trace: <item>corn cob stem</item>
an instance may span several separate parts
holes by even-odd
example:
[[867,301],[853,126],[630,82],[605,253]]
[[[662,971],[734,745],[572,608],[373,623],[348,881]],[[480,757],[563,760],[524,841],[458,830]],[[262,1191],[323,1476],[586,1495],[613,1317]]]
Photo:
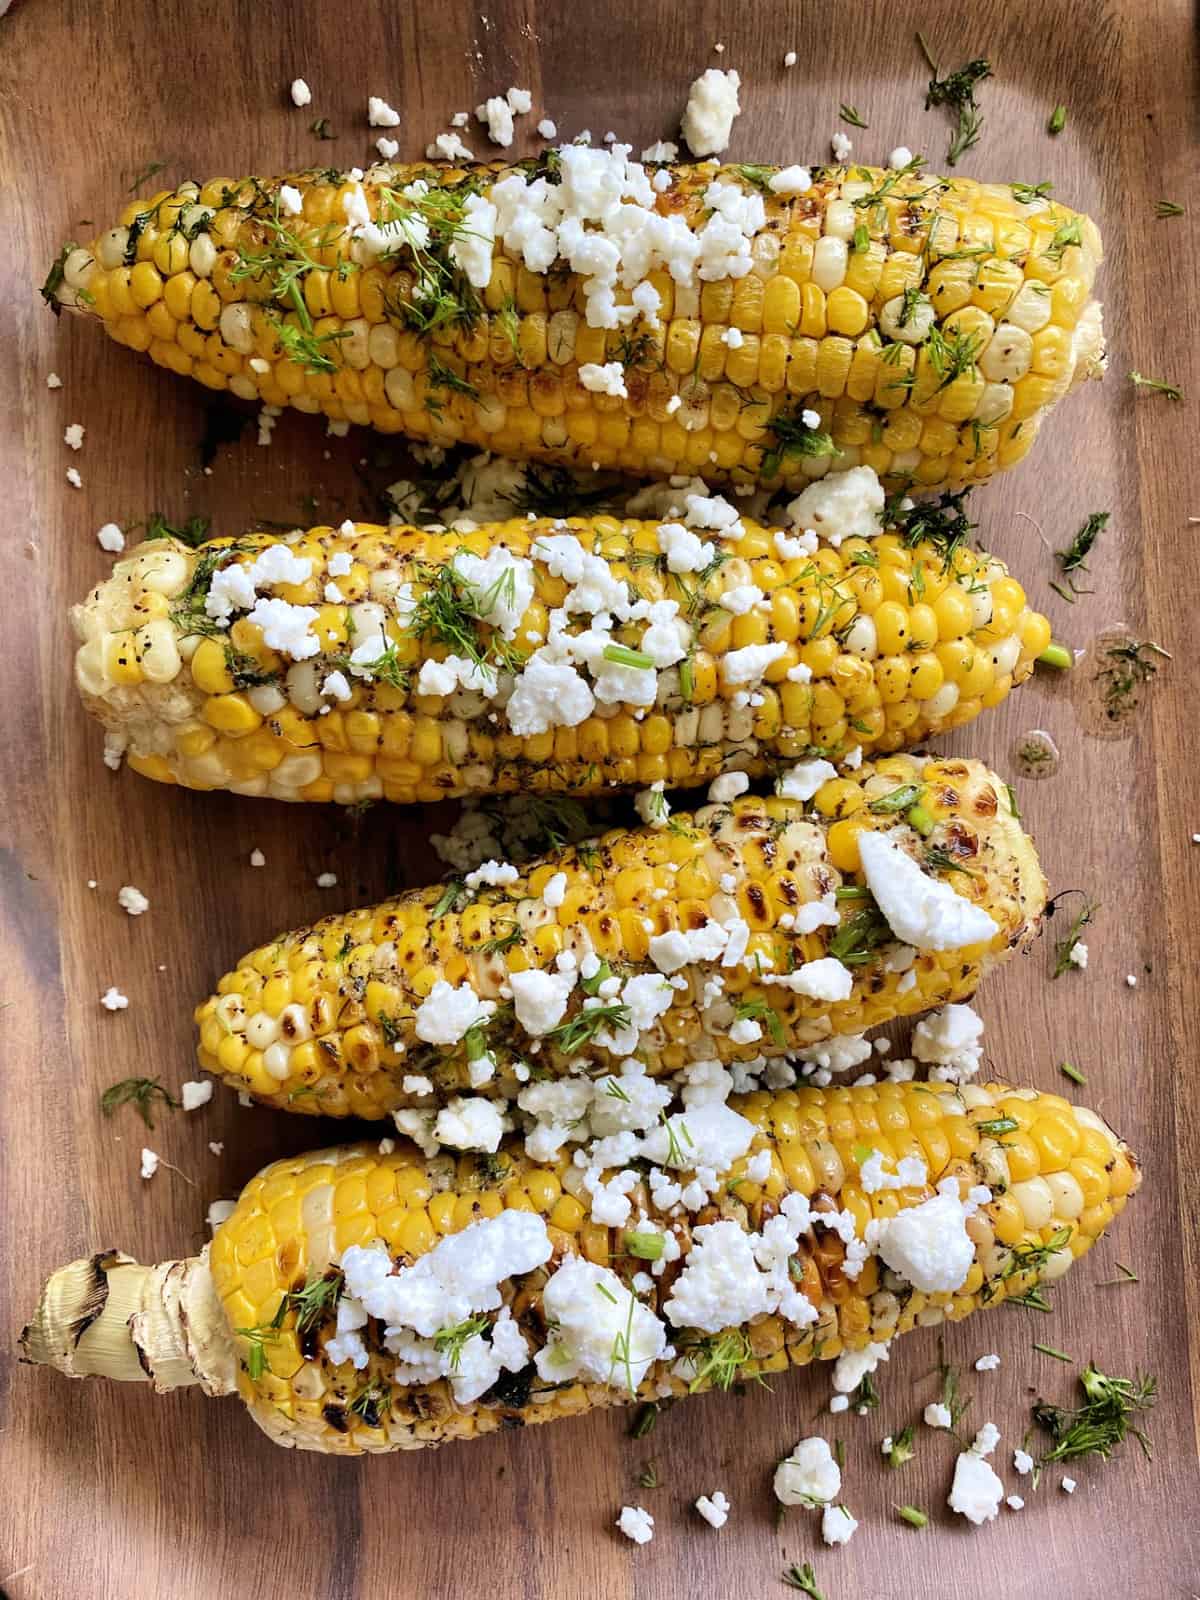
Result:
[[[656,1221],[679,1245],[680,1256],[640,1294],[639,1304],[665,1315],[702,1225],[727,1221],[756,1234],[797,1194],[811,1201],[813,1217],[841,1211],[862,1238],[869,1220],[885,1220],[931,1198],[935,1183],[956,1178],[961,1195],[982,1182],[993,1196],[966,1224],[974,1257],[959,1289],[923,1294],[869,1254],[855,1277],[840,1234],[823,1228],[800,1237],[787,1272],[816,1313],[809,1321],[771,1312],[702,1340],[684,1326],[671,1328],[676,1349],[693,1352],[685,1372],[664,1357],[633,1391],[612,1371],[605,1380],[545,1384],[530,1365],[467,1404],[456,1401],[452,1378],[405,1382],[377,1321],[364,1328],[365,1366],[329,1353],[342,1293],[334,1270],[349,1249],[381,1242],[394,1262],[411,1263],[472,1223],[517,1211],[545,1219],[550,1260],[501,1284],[502,1313],[517,1323],[531,1359],[548,1338],[542,1295],[558,1268],[577,1257],[609,1270],[620,1287],[647,1263],[628,1253],[627,1230],[597,1226],[567,1189],[572,1163],[533,1164],[514,1143],[485,1165],[472,1158],[424,1160],[411,1146],[352,1145],[279,1161],[254,1178],[202,1257],[147,1269],[112,1251],[53,1274],[22,1342],[24,1357],[67,1373],[153,1381],[161,1390],[199,1381],[210,1395],[237,1391],[261,1427],[282,1444],[339,1454],[412,1448],[668,1394],[675,1396],[764,1376],[968,1315],[1058,1277],[1098,1239],[1141,1182],[1136,1158],[1098,1116],[1057,1096],[993,1084],[963,1087],[911,1084],[754,1094],[731,1102],[756,1128],[752,1151],[733,1165],[706,1208]],[[907,1157],[922,1162],[928,1180],[899,1190],[866,1185],[861,1166],[875,1152],[889,1169]],[[303,1314],[301,1290],[318,1281],[335,1285],[314,1316]],[[747,1177],[746,1166],[762,1150],[770,1153],[769,1175],[760,1182]],[[649,1210],[649,1192],[640,1186],[633,1199]]]
[[23,1359],[52,1366],[69,1377],[101,1376],[124,1381],[150,1381],[157,1392],[198,1384],[215,1396],[233,1391],[236,1353],[223,1312],[217,1301],[205,1251],[201,1256],[147,1268],[116,1250],[77,1260],[52,1274],[45,1285],[34,1317],[19,1337]]
[[[517,1098],[521,1062],[536,1064],[539,1075],[563,1076],[584,1057],[596,1071],[637,1050],[652,1075],[669,1074],[696,1060],[776,1055],[972,995],[986,970],[1035,933],[1046,896],[1045,880],[1002,781],[976,761],[925,762],[897,755],[821,784],[811,802],[747,796],[672,819],[670,828],[614,833],[555,853],[500,887],[437,885],[279,937],[245,956],[197,1011],[201,1065],[267,1103],[302,1113],[381,1117],[401,1107],[428,1107],[479,1083],[471,1052],[485,1046],[496,1068],[482,1092]],[[863,830],[888,830],[937,876],[987,912],[999,929],[987,946],[904,956],[863,889],[858,840]],[[665,985],[668,970],[676,981],[667,1011],[631,1045],[607,1046],[605,1030],[587,1025],[601,979],[651,975]],[[514,974],[574,959],[581,974],[588,955],[607,963],[589,989],[580,981],[557,1028],[536,1039],[523,1029],[506,999]],[[416,1015],[438,983],[467,989],[497,1009],[456,1044],[437,1044]],[[745,954],[726,965],[727,948],[664,967],[656,936],[745,923]],[[807,962],[844,956],[852,981],[848,999],[834,1001],[788,987],[786,975]],[[831,920],[801,934],[795,927],[822,897]],[[736,1018],[758,1020],[757,1036],[744,1043],[729,1035]],[[591,1020],[622,1032],[616,998]],[[546,905],[542,893],[561,872],[567,881],[558,906]],[[893,807],[921,798],[920,832]],[[430,1079],[426,1091],[403,1088],[410,1075]]]
[[[965,724],[1027,678],[1051,637],[1048,621],[1028,607],[1022,587],[994,557],[890,534],[784,556],[771,530],[747,521],[738,540],[712,540],[703,572],[676,573],[660,547],[659,524],[596,517],[569,522],[515,520],[460,534],[357,524],[315,529],[283,547],[268,534],[211,542],[194,551],[172,540],[153,540],[131,553],[76,611],[76,679],[86,703],[137,771],[162,781],[289,800],[421,802],[469,792],[598,790],[614,785],[698,785],[730,766],[760,771],[770,762],[807,755],[898,750]],[[546,643],[569,589],[550,553],[569,529],[589,559],[607,562],[605,583],[649,606],[674,605],[677,640],[648,689],[600,687],[609,663],[648,667],[646,620],[617,625],[601,658],[592,660],[585,704],[568,714],[560,694],[542,722],[518,717],[525,666]],[[314,613],[312,654],[299,661],[265,643],[263,627],[245,615],[221,625],[205,609],[217,579],[274,556],[310,564],[307,578],[274,585],[276,599]],[[479,610],[488,596],[456,579],[457,563],[500,550],[525,567],[533,593],[507,639]],[[744,684],[733,667],[760,647],[772,656],[760,684]],[[447,659],[479,663],[480,681],[437,683]]]
[[[65,246],[43,291],[52,305],[98,318],[112,338],[215,390],[447,444],[466,440],[503,454],[662,476],[676,472],[797,486],[833,467],[866,463],[899,484],[981,480],[1025,455],[1047,411],[1079,380],[1103,370],[1099,307],[1089,298],[1102,247],[1093,222],[1017,187],[861,167],[816,169],[807,190],[777,193],[772,167],[663,167],[664,191],[609,152],[549,151],[534,168],[377,166],[362,180],[311,170],[285,179],[210,180],[128,202],[115,226],[84,247]],[[580,192],[556,180],[566,166],[598,161],[637,192],[642,230],[680,229],[609,287],[570,269],[554,220],[516,237],[532,213]],[[745,237],[732,258],[698,268],[714,185]],[[608,234],[610,215],[582,217],[591,238]]]

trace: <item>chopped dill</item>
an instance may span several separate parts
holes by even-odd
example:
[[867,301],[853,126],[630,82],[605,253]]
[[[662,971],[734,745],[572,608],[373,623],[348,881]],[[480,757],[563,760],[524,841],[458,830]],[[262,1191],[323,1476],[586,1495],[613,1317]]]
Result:
[[992,76],[991,63],[985,58],[974,59],[943,78],[922,34],[918,31],[916,38],[932,74],[926,90],[925,109],[945,106],[956,116],[956,125],[948,146],[947,161],[950,166],[956,165],[960,157],[977,143],[984,119],[975,98],[976,85]]

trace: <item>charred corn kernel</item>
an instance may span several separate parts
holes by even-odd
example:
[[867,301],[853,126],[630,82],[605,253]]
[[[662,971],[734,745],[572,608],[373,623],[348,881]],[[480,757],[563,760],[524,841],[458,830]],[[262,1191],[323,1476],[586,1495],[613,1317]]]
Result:
[[[351,1455],[416,1447],[579,1413],[594,1406],[682,1396],[709,1382],[673,1368],[676,1355],[648,1367],[634,1388],[618,1374],[533,1395],[517,1383],[478,1402],[454,1395],[454,1360],[431,1383],[408,1384],[373,1321],[357,1335],[366,1363],[355,1365],[333,1346],[344,1282],[336,1269],[349,1246],[386,1248],[395,1271],[435,1249],[446,1236],[516,1211],[545,1215],[545,1262],[500,1284],[503,1303],[533,1358],[548,1341],[542,1298],[551,1275],[574,1256],[604,1265],[625,1252],[624,1230],[591,1223],[578,1199],[561,1193],[557,1169],[533,1164],[519,1141],[510,1140],[492,1157],[437,1158],[438,1178],[403,1139],[387,1150],[364,1143],[279,1160],[248,1184],[205,1255],[146,1270],[116,1251],[73,1264],[53,1276],[21,1341],[27,1359],[121,1377],[149,1375],[161,1389],[200,1381],[211,1394],[238,1392],[263,1430],[283,1445]],[[1139,1181],[1136,1158],[1093,1113],[1029,1092],[1033,1126],[1061,1123],[1079,1148],[1096,1132],[1109,1156],[1088,1173],[1088,1190],[1051,1156],[1028,1181],[997,1190],[966,1226],[973,1254],[960,1283],[946,1292],[893,1295],[872,1253],[853,1279],[845,1273],[846,1243],[817,1221],[792,1259],[794,1285],[812,1308],[810,1319],[762,1316],[744,1329],[752,1355],[742,1375],[807,1365],[928,1324],[961,1318],[1062,1275],[1104,1232]],[[963,1117],[959,1090],[937,1085],[891,1084],[737,1097],[730,1103],[757,1125],[756,1148],[772,1155],[772,1195],[825,1193],[822,1203],[854,1220],[856,1234],[932,1197],[936,1171],[921,1186],[865,1195],[858,1167],[870,1149],[891,1163],[907,1145],[880,1139],[879,1120],[920,1127],[926,1149],[961,1148],[953,1173],[965,1194],[988,1160],[976,1121],[998,1117],[1010,1090],[995,1084],[969,1086],[971,1117]],[[746,1229],[758,1225],[758,1186],[736,1181],[741,1162],[723,1177],[704,1218]],[[673,1321],[677,1275],[688,1271],[692,1239],[679,1230],[680,1266],[642,1297],[677,1347],[693,1343],[696,1331]],[[130,1343],[140,1320],[126,1316],[130,1303],[152,1307],[156,1341],[137,1354]],[[70,1337],[91,1310],[108,1339]],[[95,1313],[96,1276],[123,1274],[120,1294],[109,1284]],[[1036,1254],[1063,1228],[1070,1237],[1043,1261]],[[843,1153],[827,1136],[836,1129]]]
[[[113,731],[126,731],[131,762],[167,781],[204,789],[234,787],[278,799],[351,803],[381,796],[409,801],[470,792],[585,791],[621,785],[703,785],[734,757],[759,771],[816,743],[833,755],[916,744],[1001,700],[1030,673],[1050,625],[1024,606],[1024,591],[996,560],[981,571],[972,553],[960,549],[948,565],[933,544],[886,534],[876,540],[878,569],[862,567],[863,540],[822,546],[810,560],[780,562],[769,531],[745,519],[737,550],[738,582],[761,588],[766,605],[735,616],[720,605],[728,570],[685,582],[686,661],[661,675],[655,709],[630,706],[517,737],[486,693],[430,693],[425,669],[452,653],[396,615],[394,600],[401,591],[434,605],[462,535],[364,524],[313,530],[289,548],[291,559],[311,562],[311,576],[267,591],[284,604],[310,606],[318,652],[299,661],[266,646],[262,630],[241,615],[219,636],[203,635],[213,574],[235,560],[246,566],[279,542],[266,533],[210,542],[194,551],[164,539],[130,552],[74,616],[82,639],[75,675],[85,701]],[[517,519],[480,528],[467,548],[480,555],[501,544],[527,566],[532,593],[517,629],[526,643],[542,640],[569,587],[546,563],[543,540],[560,529],[553,521]],[[659,551],[659,523],[596,517],[577,528],[587,550],[601,550],[615,578],[650,603],[683,591],[644,556]],[[769,666],[752,715],[728,704],[741,692],[724,668],[732,652],[785,644],[784,659]],[[374,635],[380,641],[377,662],[349,669],[350,640]],[[189,733],[200,723],[216,727],[229,738],[200,752]],[[480,653],[494,659],[495,630],[468,616]],[[613,637],[619,648],[639,650],[644,628],[628,624]],[[785,676],[796,665],[812,676],[801,685]],[[939,699],[944,679],[957,693]]]
[[[65,251],[55,275],[59,303],[100,320],[113,338],[214,388],[267,397],[269,384],[244,362],[253,353],[272,362],[270,400],[452,445],[457,441],[574,465],[602,458],[627,471],[659,475],[704,468],[706,474],[804,485],[813,459],[790,453],[776,419],[791,421],[817,401],[833,402],[826,426],[844,465],[860,458],[894,480],[928,485],[977,480],[1023,456],[1042,417],[1076,381],[1098,373],[1103,337],[1089,294],[1102,251],[1095,225],[1054,203],[1030,220],[1009,187],[855,168],[860,204],[844,198],[836,169],[822,170],[802,199],[765,193],[766,227],[751,241],[752,273],[682,286],[658,270],[647,279],[659,292],[661,328],[634,325],[639,357],[626,396],[599,395],[578,381],[579,366],[618,355],[612,334],[585,323],[583,279],[568,272],[534,273],[503,243],[494,244],[483,314],[448,330],[400,330],[395,308],[412,302],[419,280],[405,251],[363,264],[344,209],[354,192],[374,217],[417,177],[440,186],[437,206],[417,209],[440,245],[462,224],[459,184],[485,188],[503,174],[487,169],[447,169],[434,180],[424,165],[334,185],[317,173],[230,185],[242,201],[223,205],[219,184],[166,192],[124,207],[124,221],[81,250]],[[712,179],[745,187],[745,171],[699,165],[672,168],[671,212],[696,230],[709,216],[704,197]],[[300,190],[304,210],[271,243],[276,270],[244,270],[262,255],[262,219],[272,219],[284,181]],[[909,445],[875,437],[876,408],[919,423]],[[986,396],[988,425],[1007,415],[1030,424],[1022,433],[980,441],[978,408]],[[280,361],[272,318],[311,338]],[[299,279],[307,328],[286,295],[291,262],[307,267]],[[930,315],[898,321],[903,294],[916,289]],[[1077,225],[1081,241],[1056,254],[1052,240],[1062,226]],[[195,333],[215,335],[203,353],[189,342]],[[675,392],[685,403],[673,417],[662,408]],[[205,230],[193,226],[208,205],[217,208]],[[723,343],[728,326],[744,334],[735,349]],[[154,316],[164,305],[178,332]],[[865,224],[865,248],[849,248]]]
[[[589,847],[559,849],[509,884],[452,894],[437,885],[276,938],[240,961],[197,1012],[201,1064],[241,1088],[245,1054],[209,1025],[221,1017],[233,1039],[263,1052],[271,1083],[252,1086],[257,1097],[301,1113],[378,1118],[427,1098],[409,1096],[394,1065],[419,1051],[430,1064],[436,1102],[471,1086],[468,1042],[426,1046],[418,1015],[437,984],[463,985],[494,1002],[511,973],[555,968],[560,951],[575,948],[580,929],[620,981],[663,971],[650,954],[652,937],[728,915],[730,899],[749,930],[744,966],[726,971],[717,955],[688,965],[691,978],[655,1023],[653,1057],[666,1072],[698,1059],[740,1060],[743,1047],[707,1022],[701,998],[706,970],[721,971],[738,1001],[775,1018],[753,1047],[771,1055],[970,995],[990,965],[1035,933],[1046,888],[1029,843],[1008,811],[1001,780],[971,760],[930,763],[925,773],[913,759],[898,754],[822,785],[812,806],[777,796],[764,800],[748,795],[673,819],[675,830],[611,831]],[[796,935],[795,909],[859,873],[862,829],[908,828],[904,819],[875,803],[907,785],[920,785],[932,820],[931,846],[946,840],[971,851],[971,897],[996,920],[997,932],[987,951],[917,959],[914,984],[902,991],[887,965],[893,946],[871,944],[853,966],[851,996],[833,1004],[766,983],[758,977],[823,957],[833,940],[849,938],[853,950],[862,907],[852,894],[837,901],[839,924]],[[1025,1111],[1012,1140],[1010,1171],[1016,1182],[1051,1152],[1097,1162],[1096,1140],[1074,1146],[1062,1128],[1071,1111],[1049,1096],[1040,1123]],[[580,1047],[606,1063],[609,1049],[586,1027],[583,993],[574,992],[558,1025],[539,1039],[538,1068],[549,1077],[566,1072]],[[497,1071],[480,1092],[515,1098],[521,1086],[515,1072],[533,1043],[511,1009],[503,1008],[481,1030]],[[890,1131],[911,1134],[937,1168],[967,1153],[959,1142],[941,1147],[932,1100]],[[864,1126],[852,1122],[844,1100],[829,1101],[830,1161]],[[566,881],[560,906],[547,908],[543,892],[560,874]],[[735,882],[727,895],[714,880],[713,851]],[[537,1195],[538,1210],[555,1197]]]

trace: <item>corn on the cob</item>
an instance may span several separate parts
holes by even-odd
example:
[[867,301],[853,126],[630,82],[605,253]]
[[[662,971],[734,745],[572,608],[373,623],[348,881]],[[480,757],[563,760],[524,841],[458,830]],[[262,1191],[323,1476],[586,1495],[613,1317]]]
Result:
[[50,303],[99,318],[112,338],[213,389],[444,444],[465,440],[506,455],[655,475],[697,471],[727,479],[798,485],[834,466],[868,463],[893,481],[930,485],[983,479],[1023,458],[1049,409],[1078,381],[1103,369],[1099,306],[1089,298],[1102,247],[1094,223],[1026,187],[860,167],[816,169],[806,190],[770,167],[660,167],[656,184],[617,154],[573,148],[515,167],[376,166],[362,179],[314,170],[283,179],[192,182],[126,204],[116,225],[85,247],[65,246],[43,291]]
[[[1058,1096],[996,1084],[960,1088],[886,1083],[876,1087],[755,1093],[737,1103],[755,1127],[754,1153],[769,1152],[769,1173],[760,1184],[744,1174],[753,1154],[736,1163],[712,1204],[691,1216],[665,1217],[640,1239],[673,1237],[679,1256],[638,1292],[637,1305],[671,1320],[672,1300],[703,1225],[722,1221],[760,1234],[796,1194],[812,1201],[812,1217],[841,1211],[861,1240],[871,1219],[883,1221],[931,1199],[935,1182],[957,1179],[960,1198],[982,1183],[993,1197],[966,1221],[960,1284],[949,1291],[922,1292],[870,1253],[855,1278],[847,1243],[831,1228],[801,1230],[784,1270],[808,1306],[760,1314],[716,1334],[674,1325],[669,1331],[684,1365],[663,1358],[647,1366],[640,1383],[619,1343],[603,1381],[548,1382],[532,1361],[548,1339],[543,1294],[559,1268],[577,1256],[614,1274],[601,1280],[610,1300],[626,1294],[634,1316],[632,1277],[648,1265],[626,1230],[595,1226],[568,1190],[570,1163],[536,1167],[514,1146],[495,1157],[423,1160],[411,1147],[348,1146],[281,1160],[253,1179],[203,1255],[149,1269],[114,1251],[75,1263],[52,1276],[21,1342],[25,1356],[78,1378],[92,1374],[152,1382],[159,1391],[199,1382],[209,1394],[239,1393],[257,1423],[282,1445],[341,1454],[416,1448],[638,1400],[654,1400],[775,1373],[965,1316],[1062,1275],[1101,1235],[1141,1181],[1136,1158],[1097,1115]],[[525,1345],[493,1386],[469,1401],[456,1399],[453,1376],[409,1383],[379,1321],[365,1323],[360,1364],[329,1339],[358,1317],[337,1317],[344,1281],[337,1266],[349,1249],[381,1243],[394,1263],[413,1263],[450,1234],[513,1209],[545,1220],[545,1265],[503,1281],[490,1303]],[[927,1177],[909,1187],[873,1189],[860,1170],[870,1151],[890,1162],[915,1157]],[[441,1334],[442,1346],[492,1333],[487,1316]]]
[[[825,782],[811,800],[741,798],[673,819],[670,828],[609,834],[548,856],[511,882],[467,889],[461,881],[410,891],[377,907],[327,918],[249,953],[198,1009],[201,1065],[268,1104],[305,1113],[379,1118],[400,1107],[430,1106],[469,1086],[515,1099],[532,1060],[541,1074],[563,1075],[580,1054],[609,1065],[637,1050],[654,1076],[702,1059],[729,1061],[780,1053],[971,995],[985,971],[1035,932],[1045,902],[1046,882],[1003,783],[978,762],[895,756]],[[995,921],[995,937],[972,948],[910,951],[912,965],[864,889],[858,842],[862,830],[885,830]],[[534,1038],[505,1001],[519,972],[560,973],[565,965],[582,980],[560,1006],[561,1020]],[[496,1004],[455,1041],[428,1042],[438,1032],[417,1018],[440,982]],[[630,1008],[600,983],[652,974],[664,986],[672,973],[669,1008],[629,1039]],[[808,962],[846,958],[849,998],[833,1002],[777,982]],[[730,929],[725,946],[664,960],[657,935]],[[758,1038],[739,1044],[729,1030],[736,1018],[758,1020]],[[486,1054],[495,1071],[481,1083],[477,1062]],[[409,1094],[403,1080],[414,1075],[430,1087]],[[829,922],[811,914],[824,896]],[[588,956],[604,964],[586,979]]]
[[[290,800],[420,802],[469,792],[594,790],[615,785],[697,785],[730,767],[760,771],[774,759],[907,747],[967,722],[1028,676],[1051,631],[998,560],[947,541],[892,533],[815,548],[746,521],[741,538],[708,543],[700,572],[671,571],[656,524],[595,517],[567,522],[515,520],[463,534],[361,525],[314,529],[284,545],[267,534],[211,542],[194,551],[172,540],[152,540],[131,553],[76,611],[76,680],[86,703],[136,770],[160,781]],[[205,610],[213,586],[265,554],[309,562],[306,579],[270,585],[276,604],[308,607],[314,653],[301,661],[268,645],[243,593],[243,615],[218,621]],[[581,617],[561,559],[564,542],[599,566],[589,605],[602,609],[607,594],[677,612],[666,621],[669,649],[644,654],[663,623],[615,619],[608,646]],[[575,667],[554,667],[583,701],[557,690],[535,720],[528,715],[525,690],[552,649],[565,604],[579,633],[604,650]],[[459,568],[505,550],[531,591],[523,616],[501,635],[490,579],[472,587]],[[612,690],[602,682],[613,656],[639,666]],[[753,682],[737,667],[760,651],[773,657]],[[436,680],[446,658],[483,676]]]

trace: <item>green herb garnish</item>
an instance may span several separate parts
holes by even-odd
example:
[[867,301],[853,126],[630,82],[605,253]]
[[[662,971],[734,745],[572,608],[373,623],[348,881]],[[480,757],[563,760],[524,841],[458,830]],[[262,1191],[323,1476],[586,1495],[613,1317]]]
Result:
[[889,1467],[893,1469],[901,1467],[911,1460],[915,1454],[913,1442],[915,1435],[915,1425],[909,1424],[897,1435],[893,1437],[891,1449],[887,1453],[885,1458]]
[[[1051,977],[1056,979],[1075,967],[1071,959],[1071,951],[1084,927],[1090,924],[1099,907],[1099,903],[1090,902],[1085,895],[1082,907],[1073,920],[1065,937],[1055,943],[1055,962]],[[1052,904],[1056,907],[1063,895],[1059,895]],[[1080,891],[1064,891],[1063,894],[1075,893]]]
[[455,1373],[459,1370],[463,1349],[467,1342],[483,1332],[489,1325],[489,1319],[484,1316],[474,1316],[435,1332],[434,1339],[435,1350],[438,1354],[448,1356],[450,1370]]
[[129,1078],[115,1083],[107,1088],[100,1097],[101,1110],[106,1117],[110,1116],[122,1105],[131,1104],[148,1128],[153,1129],[152,1108],[155,1100],[159,1100],[168,1108],[177,1109],[180,1104],[161,1083],[160,1078]]
[[1166,219],[1178,217],[1185,214],[1185,207],[1178,203],[1161,199],[1155,202],[1155,214],[1158,219]]
[[938,106],[947,106],[956,115],[956,125],[947,150],[947,163],[953,167],[962,155],[976,144],[982,127],[983,117],[975,98],[976,86],[992,75],[990,61],[978,57],[944,78],[922,35],[917,32],[917,41],[932,73],[926,92],[925,110]]
[[928,1515],[912,1505],[894,1507],[899,1518],[906,1523],[916,1529],[920,1530],[926,1527],[929,1520]]
[[1103,684],[1106,713],[1110,719],[1115,720],[1133,711],[1138,705],[1137,688],[1148,681],[1157,673],[1157,657],[1170,661],[1171,655],[1154,641],[1138,641],[1128,638],[1119,644],[1108,647],[1103,654],[1107,664],[1101,667],[1097,675]]
[[[689,1393],[694,1393],[706,1384],[728,1391],[739,1378],[747,1364],[755,1359],[749,1340],[744,1331],[738,1329],[706,1337],[688,1348],[686,1353],[690,1356],[696,1375],[689,1386]],[[750,1374],[754,1381],[765,1387],[769,1387],[760,1374]]]
[[850,125],[860,129],[866,130],[869,125],[855,106],[844,103],[839,106],[839,115],[841,119]]
[[1162,393],[1170,400],[1180,402],[1183,398],[1183,390],[1163,381],[1148,378],[1136,371],[1130,371],[1129,378],[1136,387],[1145,389],[1150,392]]
[[1067,118],[1067,108],[1062,104],[1058,104],[1053,109],[1047,125],[1047,130],[1050,135],[1056,136],[1062,132],[1066,124]]
[[1040,1399],[1032,1407],[1034,1421],[1050,1434],[1055,1446],[1040,1459],[1039,1466],[1097,1454],[1106,1462],[1129,1434],[1136,1438],[1147,1458],[1151,1457],[1150,1441],[1144,1431],[1131,1421],[1135,1415],[1152,1407],[1157,1397],[1156,1379],[1142,1375],[1132,1380],[1107,1377],[1089,1362],[1078,1378],[1085,1395],[1085,1403],[1075,1410],[1060,1408]]
[[825,1600],[816,1586],[815,1574],[811,1564],[806,1562],[802,1566],[792,1565],[783,1572],[781,1580],[784,1586],[800,1591],[812,1600]]

